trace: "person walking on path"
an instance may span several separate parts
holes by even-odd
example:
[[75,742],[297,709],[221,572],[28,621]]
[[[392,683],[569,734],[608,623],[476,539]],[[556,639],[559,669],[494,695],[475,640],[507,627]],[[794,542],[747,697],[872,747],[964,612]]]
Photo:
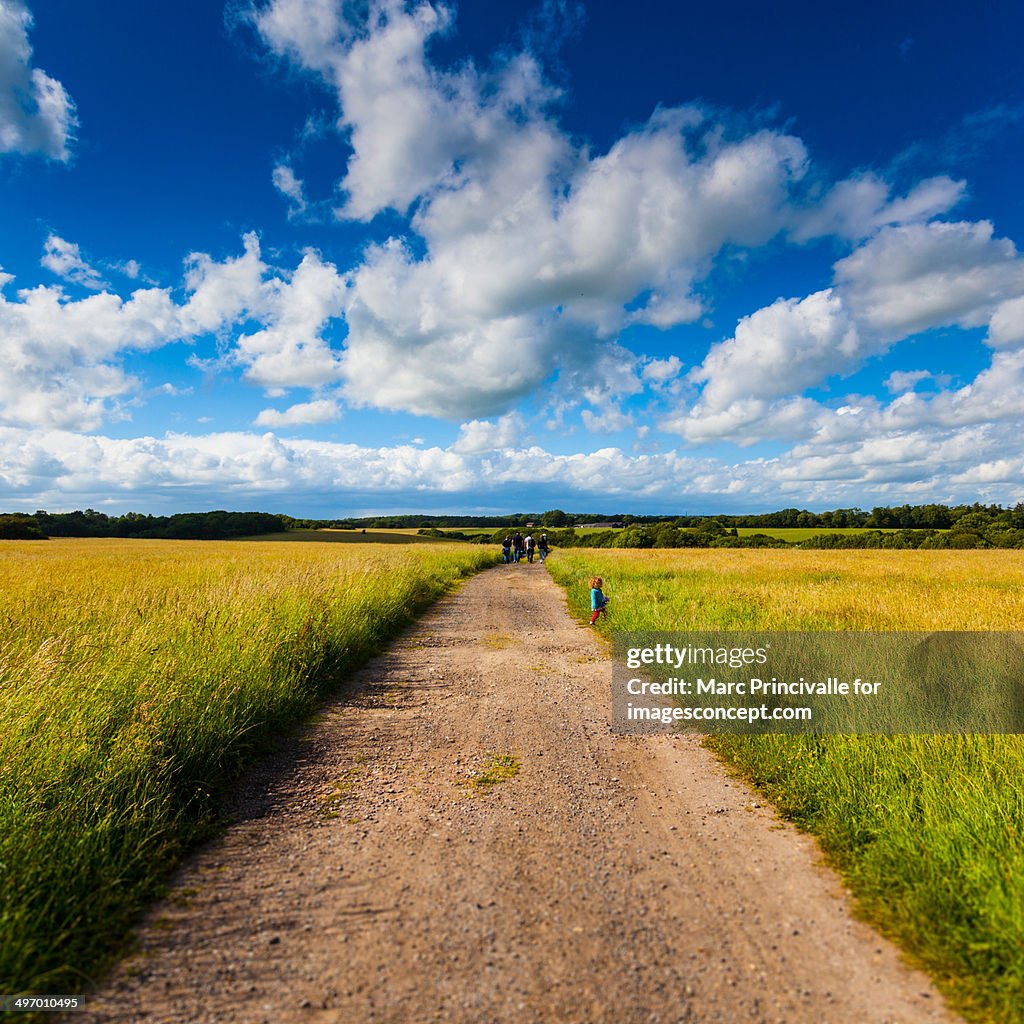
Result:
[[532,564],[535,550],[535,543],[532,534],[528,534],[524,540],[524,547],[528,563]]
[[549,546],[546,533],[542,533],[537,545],[537,549],[540,562],[544,562],[549,552]]
[[604,595],[602,590],[603,582],[602,577],[592,577],[590,580],[592,616],[590,621],[590,625],[594,625],[601,614],[606,614],[606,607],[608,603],[608,597]]
[[502,542],[502,552],[503,564],[508,564],[511,562],[512,550],[512,541],[510,536],[506,535]]
[[523,555],[523,546],[524,544],[522,535],[517,531],[513,536],[512,540],[513,546],[513,557],[514,563],[518,564]]

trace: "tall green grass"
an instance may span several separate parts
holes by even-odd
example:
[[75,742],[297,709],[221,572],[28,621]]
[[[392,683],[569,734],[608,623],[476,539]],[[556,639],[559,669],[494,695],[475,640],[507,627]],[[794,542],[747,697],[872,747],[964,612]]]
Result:
[[[816,836],[849,885],[863,914],[925,966],[957,1007],[971,1020],[1014,1023],[1024,1022],[1024,736],[767,736],[713,736],[707,743],[768,795],[783,813]],[[557,581],[567,587],[571,608],[582,617],[589,612],[588,576],[601,575],[612,601],[601,630],[771,629],[864,630],[1018,630],[1024,627],[1024,553],[1004,551],[594,551],[558,553],[546,563]]]
[[462,545],[396,547],[152,541],[58,540],[43,544],[4,542],[0,554],[0,992],[72,992],[118,948],[136,910],[156,893],[176,859],[214,820],[217,795],[280,731],[304,717],[355,668],[429,603],[466,575],[494,563],[494,553]]

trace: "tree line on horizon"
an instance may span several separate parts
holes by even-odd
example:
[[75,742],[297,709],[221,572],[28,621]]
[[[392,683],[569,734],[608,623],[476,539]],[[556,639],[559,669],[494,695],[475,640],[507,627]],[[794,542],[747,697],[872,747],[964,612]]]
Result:
[[447,514],[441,515],[423,513],[341,518],[328,520],[282,516],[290,528],[379,529],[450,529],[454,527],[503,529],[533,527],[558,528],[575,528],[594,523],[622,523],[624,527],[669,523],[681,528],[696,528],[713,521],[727,528],[912,529],[948,530],[966,515],[978,512],[994,519],[1004,513],[1024,514],[1024,503],[1018,503],[1013,510],[994,504],[973,503],[951,506],[939,504],[879,506],[867,511],[860,508],[840,508],[816,513],[805,509],[787,508],[767,513],[681,515],[583,512],[570,513],[557,509],[541,512],[480,516]]
[[282,516],[258,512],[229,512],[221,510],[196,513],[182,513],[169,516],[155,516],[132,512],[113,517],[92,509],[53,514],[40,510],[32,514],[12,513],[0,515],[0,539],[47,539],[51,537],[80,537],[150,539],[228,539],[284,531],[286,527]]
[[851,533],[823,532],[796,540],[789,540],[762,533],[740,536],[737,528],[721,521],[727,517],[705,519],[696,526],[680,526],[677,521],[652,524],[630,524],[619,530],[605,530],[581,533],[572,528],[551,531],[548,542],[556,547],[633,548],[794,548],[823,550],[846,549],[936,550],[945,549],[1024,548],[1024,506],[1019,505],[1014,509],[1004,509],[994,514],[987,512],[970,512],[957,518],[949,528],[870,528]]
[[[0,539],[45,539],[49,537],[81,537],[193,539],[226,539],[303,529],[418,529],[424,533],[447,529],[446,538],[498,543],[509,529],[545,528],[555,546],[620,547],[792,547],[792,542],[762,534],[740,537],[737,529],[772,529],[867,530],[859,533],[825,533],[798,541],[803,548],[931,548],[1024,547],[1024,502],[1011,508],[977,503],[952,506],[938,504],[879,506],[868,512],[858,508],[838,509],[816,513],[794,507],[760,514],[682,516],[585,513],[568,513],[558,509],[505,516],[472,516],[412,514],[330,519],[311,519],[271,513],[214,511],[155,516],[132,512],[113,517],[92,509],[54,514],[47,512],[0,514]],[[622,523],[621,528],[578,533],[576,528],[588,523]],[[492,535],[451,532],[453,527],[496,530]]]
[[[796,539],[787,539],[763,533],[739,536],[740,527],[758,529],[741,522],[734,526],[727,521],[752,517],[685,517],[648,523],[634,521],[617,528],[578,531],[575,527],[544,528],[551,547],[604,548],[786,548],[799,547],[807,549],[932,549],[1024,548],[1024,503],[1013,508],[974,506],[975,511],[963,511],[967,506],[944,510],[958,514],[947,517],[950,527],[868,527],[842,533],[828,531],[829,527],[811,527],[822,532]],[[419,534],[498,545],[511,527],[504,527],[490,534],[468,534],[457,531],[421,528]],[[898,524],[901,516],[888,514],[894,510],[874,510],[888,513],[875,519]],[[907,505],[912,519],[916,511]],[[797,528],[778,525],[775,529]]]

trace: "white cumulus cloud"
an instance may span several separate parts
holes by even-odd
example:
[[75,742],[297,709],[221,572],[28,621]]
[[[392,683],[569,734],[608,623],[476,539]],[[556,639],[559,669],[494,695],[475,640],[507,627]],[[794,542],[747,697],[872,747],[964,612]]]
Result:
[[377,448],[344,443],[281,438],[272,433],[167,434],[162,437],[111,438],[53,430],[26,430],[0,426],[0,499],[25,508],[95,506],[100,497],[133,507],[165,501],[169,488],[184,506],[201,504],[227,492],[265,508],[315,504],[330,508],[361,501],[376,504],[420,502],[506,506],[509,489],[529,488],[538,503],[643,501],[669,509],[699,503],[719,507],[723,498],[740,499],[754,507],[794,503],[831,508],[865,500],[887,503],[910,494],[920,501],[986,500],[1010,503],[1021,498],[1019,428],[1010,424],[987,424],[936,431],[908,431],[900,436],[862,438],[822,445],[807,443],[777,457],[731,461],[679,453],[629,454],[614,446],[566,456],[535,446],[471,452],[403,445]]
[[834,235],[856,242],[868,238],[883,227],[927,221],[952,209],[965,195],[966,184],[941,175],[920,182],[903,197],[892,198],[890,185],[874,173],[860,173],[836,183],[816,202],[797,214],[792,234],[795,239],[802,241],[827,235]]
[[14,300],[0,293],[0,348],[5,354],[0,370],[0,423],[63,427],[86,430],[97,429],[105,419],[122,414],[120,400],[137,390],[140,382],[120,368],[119,357],[127,351],[144,351],[161,346],[180,335],[178,312],[166,289],[139,289],[127,300],[106,292],[70,302],[59,288],[39,287],[18,292]]
[[473,420],[463,424],[460,428],[458,437],[452,446],[452,451],[462,454],[475,454],[509,448],[522,447],[523,439],[526,432],[526,425],[521,415],[517,413],[510,413],[493,422],[482,420]]
[[293,169],[288,164],[279,164],[274,167],[272,174],[272,181],[275,189],[288,199],[290,204],[289,215],[299,215],[305,212],[309,205],[305,195],[303,183],[295,174]]
[[[189,334],[233,330],[233,343],[225,364],[242,367],[246,380],[271,390],[299,387],[314,388],[339,379],[341,371],[340,356],[322,335],[329,322],[340,319],[346,295],[346,281],[332,264],[324,262],[315,251],[308,250],[293,271],[274,270],[263,261],[258,237],[253,232],[245,235],[243,255],[218,261],[200,252],[190,255],[185,283],[190,295],[180,314]],[[260,329],[246,332],[237,328],[239,322],[256,320]]]
[[88,264],[82,257],[79,245],[69,242],[54,234],[50,234],[46,240],[41,264],[57,276],[65,280],[93,290],[101,290],[107,286],[98,270]]
[[[571,376],[579,383],[597,347],[607,347],[627,324],[642,323],[664,328],[697,319],[705,309],[697,287],[723,246],[759,246],[789,225],[791,192],[806,173],[807,156],[801,141],[781,131],[745,131],[695,106],[657,110],[644,124],[625,134],[604,153],[593,153],[561,128],[551,112],[557,96],[532,53],[506,54],[484,70],[470,61],[447,69],[431,61],[430,42],[453,26],[453,14],[442,4],[373,1],[361,20],[345,5],[313,0],[274,0],[255,9],[253,21],[271,51],[319,76],[336,91],[340,128],[353,149],[338,185],[344,198],[338,216],[365,221],[388,209],[410,214],[409,234],[372,246],[350,275],[342,375],[350,402],[464,420],[492,417],[546,382]],[[278,187],[297,198],[297,184],[279,173]]]
[[[747,445],[771,438],[807,438],[820,432],[828,436],[868,430],[869,419],[841,421],[818,402],[800,396],[802,392],[853,372],[866,359],[884,352],[903,339],[939,326],[989,327],[987,342],[995,349],[1016,349],[1024,338],[1020,325],[1024,290],[1024,264],[1011,241],[994,237],[991,223],[983,222],[935,222],[886,227],[835,264],[834,286],[802,299],[780,299],[740,320],[733,337],[712,347],[700,366],[691,371],[688,379],[702,390],[689,408],[665,419],[662,426],[694,442],[724,439]],[[993,417],[1004,416],[1007,404],[987,382],[1011,363],[996,357],[991,368],[961,393],[941,390],[926,397],[908,393],[895,400],[869,424],[883,431],[913,410],[928,410],[927,418],[963,421],[981,409],[976,397],[983,384]],[[894,372],[885,384],[892,391],[908,391],[921,380],[932,377],[942,390],[949,383],[948,376],[920,370],[917,374]]]
[[913,371],[895,371],[889,374],[883,383],[886,388],[892,393],[897,394],[914,389],[918,383],[933,379],[945,384],[949,384],[949,378],[934,374],[930,371],[924,370],[917,370]]
[[[454,11],[444,3],[373,0],[363,7],[324,0],[267,0],[250,15],[270,52],[319,77],[337,97],[338,128],[352,149],[338,180],[341,219],[368,221],[388,209],[408,217],[407,233],[368,247],[362,261],[346,275],[345,338],[338,376],[348,402],[453,419],[484,420],[508,411],[518,399],[551,384],[567,407],[604,384],[604,360],[625,328],[638,323],[664,329],[699,320],[707,310],[701,287],[721,254],[757,248],[777,237],[801,242],[828,234],[860,246],[836,264],[833,287],[802,299],[783,299],[741,320],[733,338],[713,347],[689,380],[700,392],[697,405],[669,416],[667,426],[694,440],[741,433],[746,444],[758,440],[758,429],[807,435],[816,408],[799,391],[848,372],[909,334],[942,325],[978,326],[992,319],[991,345],[1015,345],[1015,306],[996,307],[1021,294],[1021,264],[1011,243],[993,237],[990,225],[934,222],[964,198],[965,183],[942,175],[924,179],[901,194],[875,172],[858,172],[823,188],[801,140],[783,130],[757,129],[695,104],[659,110],[598,153],[561,128],[555,114],[559,97],[532,52],[505,53],[485,67],[468,60],[449,68],[432,59],[431,42],[454,29]],[[669,362],[629,368],[654,390],[664,382],[681,391],[680,369]],[[588,425],[627,425],[630,417],[608,401],[589,398]],[[283,164],[274,171],[278,188],[296,204],[306,201],[299,182]]]
[[938,326],[978,327],[986,324],[1003,301],[1024,294],[1024,263],[1010,239],[993,237],[992,223],[984,222],[936,222],[885,229],[835,266],[835,279],[853,316],[893,340]]
[[340,417],[341,411],[337,402],[329,399],[319,399],[304,403],[297,403],[282,411],[270,408],[262,410],[256,417],[255,425],[274,428],[280,428],[323,423],[334,421]]
[[1024,294],[999,303],[994,312],[989,323],[987,343],[994,348],[1006,348],[1017,347],[1024,344]]
[[[123,356],[209,333],[232,337],[222,367],[240,370],[247,381],[279,393],[293,387],[314,389],[340,379],[340,356],[323,337],[324,328],[341,316],[346,288],[342,274],[309,250],[293,270],[273,269],[263,261],[257,236],[245,236],[243,254],[218,261],[205,254],[193,253],[186,262],[184,302],[175,302],[168,288],[138,288],[126,299],[110,291],[76,245],[52,234],[47,240],[43,262],[54,273],[97,292],[83,299],[70,300],[61,287],[22,288],[13,298],[0,290],[0,345],[6,356],[0,371],[0,422],[95,430],[108,418],[126,416],[128,399],[143,393],[143,382],[123,370]],[[294,424],[302,414],[323,417],[327,405],[315,400],[279,414]],[[12,276],[0,273],[0,288],[11,285]]]
[[42,70],[31,66],[32,49],[28,39],[33,17],[25,4],[17,0],[3,0],[0,4],[0,153],[37,153],[63,162],[69,159],[72,136],[77,123],[73,102],[60,82]]

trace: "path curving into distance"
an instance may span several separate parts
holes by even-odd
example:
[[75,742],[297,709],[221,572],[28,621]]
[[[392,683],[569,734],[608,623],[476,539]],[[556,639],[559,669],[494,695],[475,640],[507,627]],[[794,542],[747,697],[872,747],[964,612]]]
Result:
[[610,664],[601,641],[567,613],[564,595],[539,564],[487,570],[442,601],[355,679],[355,688],[243,783],[231,809],[238,822],[179,871],[171,897],[149,914],[134,954],[72,1020],[168,1024],[285,1022],[519,1024],[613,1024],[694,1022],[808,1024],[911,1024],[955,1020],[925,976],[903,966],[894,947],[851,916],[843,889],[809,838],[783,823],[691,737],[610,734]]

